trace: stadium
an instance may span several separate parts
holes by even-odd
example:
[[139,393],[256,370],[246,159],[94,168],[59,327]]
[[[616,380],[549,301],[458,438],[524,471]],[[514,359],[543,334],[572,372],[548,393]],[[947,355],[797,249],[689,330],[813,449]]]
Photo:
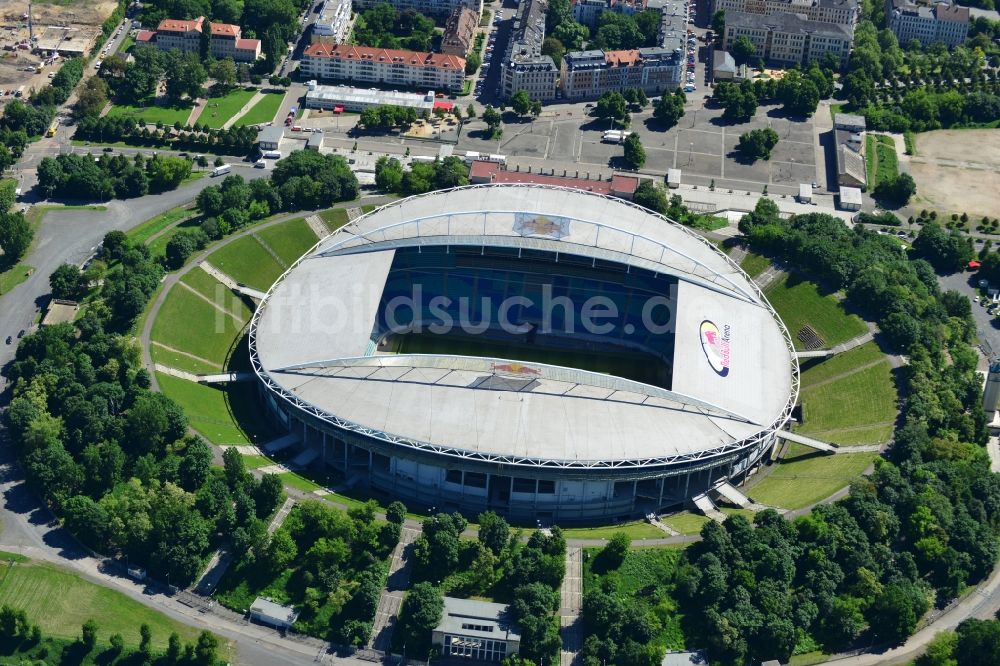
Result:
[[690,230],[626,201],[578,190],[534,185],[480,185],[414,196],[372,211],[325,238],[277,280],[259,306],[250,325],[250,356],[268,416],[298,439],[305,458],[342,474],[346,484],[417,506],[476,513],[490,509],[517,521],[567,524],[615,521],[678,506],[723,480],[739,484],[771,450],[798,397],[798,367],[787,330],[757,287],[723,252]]

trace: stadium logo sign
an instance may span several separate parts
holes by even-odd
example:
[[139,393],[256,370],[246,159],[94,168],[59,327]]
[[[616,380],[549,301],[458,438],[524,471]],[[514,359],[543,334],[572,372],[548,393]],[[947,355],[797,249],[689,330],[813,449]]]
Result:
[[493,364],[493,373],[500,374],[520,376],[537,376],[541,374],[538,369],[515,362],[506,364]]
[[705,319],[700,326],[700,338],[702,348],[709,363],[715,372],[725,378],[730,372],[731,328],[727,323],[721,330],[714,322]]

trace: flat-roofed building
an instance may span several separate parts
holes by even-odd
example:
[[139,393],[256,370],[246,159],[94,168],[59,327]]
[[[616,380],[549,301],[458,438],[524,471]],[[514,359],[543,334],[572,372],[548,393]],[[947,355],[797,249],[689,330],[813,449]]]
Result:
[[742,12],[760,15],[769,15],[779,13],[791,13],[803,15],[810,20],[852,26],[856,24],[859,16],[859,4],[857,0],[714,0],[713,11],[725,10],[727,21],[731,12]]
[[299,612],[292,607],[280,605],[262,597],[257,597],[249,609],[250,619],[257,622],[281,629],[290,628],[298,618]]
[[924,47],[939,42],[951,47],[962,45],[967,39],[970,14],[969,8],[941,2],[932,4],[914,2],[910,0],[886,0],[886,13],[888,25],[902,46],[915,39]]
[[508,41],[507,49],[502,63],[500,97],[509,98],[521,90],[527,91],[530,97],[542,101],[555,99],[556,83],[559,71],[551,57],[541,54],[541,47],[545,37],[545,22],[548,5],[547,0],[522,0],[518,6],[514,21],[513,33]]
[[372,8],[379,4],[389,4],[400,11],[412,9],[424,14],[430,15],[447,16],[457,7],[468,7],[481,16],[483,8],[483,0],[353,0],[355,8],[361,10]]
[[558,176],[551,174],[534,173],[522,171],[509,171],[501,164],[494,161],[476,160],[471,163],[469,178],[471,184],[531,184],[573,188],[599,194],[609,195],[631,201],[640,182],[637,177],[618,174],[613,174],[610,179],[581,177],[577,171],[575,176],[568,175]]
[[866,121],[864,116],[854,114],[836,113],[834,116],[834,128],[840,130],[845,130],[849,132],[856,133],[864,132],[866,129]]
[[[155,31],[144,31],[142,42],[154,45],[161,50],[176,49],[185,52],[199,52],[201,47],[201,38],[206,21],[204,17],[189,20],[163,19]],[[235,62],[253,62],[261,56],[261,40],[242,38],[241,28],[237,25],[221,23],[210,23],[210,53],[216,59],[232,58]]]
[[276,126],[264,127],[259,131],[257,140],[259,148],[263,151],[273,150],[277,150],[280,142],[283,136],[283,128]]
[[319,80],[334,80],[355,81],[412,87],[423,90],[461,90],[464,78],[465,59],[452,55],[370,47],[317,43],[305,48],[300,66],[301,75]]
[[440,48],[442,53],[458,56],[465,59],[474,41],[475,32],[479,21],[479,15],[467,7],[458,7],[451,13],[445,26]]
[[844,186],[839,187],[839,199],[840,207],[845,210],[860,210],[862,203],[862,192],[860,188]]
[[679,52],[656,47],[642,49],[609,51],[594,50],[566,53],[562,59],[560,84],[563,95],[568,99],[595,99],[607,91],[620,91],[627,88],[640,88],[648,95],[658,95],[678,87],[682,79],[683,61]]
[[814,60],[819,60],[828,52],[835,55],[844,67],[850,54],[853,37],[853,27],[846,25],[809,20],[802,14],[776,13],[764,16],[757,14],[727,11],[724,38],[724,48],[729,51],[738,37],[746,37],[754,44],[757,54],[766,60],[785,65],[796,63],[805,64]]
[[420,112],[433,110],[435,98],[433,90],[427,93],[415,93],[373,90],[344,86],[333,86],[311,85],[306,93],[304,105],[308,108],[333,110],[340,106],[344,111],[359,112],[374,106],[387,105],[413,108]]
[[329,40],[335,43],[341,43],[346,40],[348,29],[351,23],[352,5],[352,0],[325,0],[319,15],[313,24],[311,36],[312,40]]
[[440,654],[445,658],[455,658],[483,662],[501,662],[505,657],[518,653],[520,644],[520,630],[509,618],[509,611],[505,605],[475,600],[444,597],[444,607],[441,620],[432,633],[432,644],[441,646]]
[[[658,31],[657,44],[663,48],[684,50],[687,38],[692,35],[688,32],[687,17],[687,8],[682,0],[656,0],[656,8],[660,13],[660,25]],[[650,3],[649,8],[654,9],[654,4]]]

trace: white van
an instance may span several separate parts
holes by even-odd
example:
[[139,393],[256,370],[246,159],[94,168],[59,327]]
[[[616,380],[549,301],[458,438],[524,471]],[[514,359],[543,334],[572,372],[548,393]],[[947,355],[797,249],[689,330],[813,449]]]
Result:
[[215,177],[230,173],[232,169],[232,166],[228,164],[224,164],[216,168],[215,167],[211,173],[211,177]]

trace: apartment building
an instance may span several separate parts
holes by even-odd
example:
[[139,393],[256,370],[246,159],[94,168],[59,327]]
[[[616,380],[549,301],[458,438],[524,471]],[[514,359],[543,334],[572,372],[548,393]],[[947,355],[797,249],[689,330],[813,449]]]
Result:
[[354,6],[356,10],[363,10],[371,8],[378,4],[387,3],[401,11],[411,9],[427,15],[438,15],[447,16],[458,7],[466,7],[473,10],[477,15],[481,15],[483,10],[483,0],[354,0]]
[[713,0],[713,11],[724,10],[728,19],[731,12],[741,12],[768,16],[779,13],[787,13],[803,15],[811,21],[853,26],[859,18],[859,0]]
[[[201,47],[201,37],[206,20],[203,16],[192,20],[163,19],[155,31],[143,31],[141,42],[155,46],[161,50],[176,49],[185,52],[198,52]],[[241,35],[241,29],[238,25],[219,23],[211,23],[210,53],[216,59],[232,58],[235,62],[253,62],[261,56],[261,41],[256,39],[244,39]]]
[[514,18],[513,34],[508,42],[507,49],[502,62],[500,95],[507,99],[523,89],[534,99],[548,101],[555,98],[558,71],[552,58],[541,54],[541,46],[545,36],[545,21],[548,5],[547,0],[521,0]]
[[300,66],[301,74],[308,79],[362,82],[411,87],[423,90],[437,90],[460,91],[463,84],[465,64],[464,58],[452,55],[370,47],[317,43],[305,48]]
[[480,17],[472,10],[466,7],[458,7],[451,13],[445,26],[440,48],[442,53],[453,55],[465,58],[474,42],[475,33]]
[[724,39],[724,49],[729,52],[738,37],[745,36],[755,45],[757,55],[767,61],[783,65],[797,63],[804,64],[820,60],[828,51],[836,55],[842,66],[846,65],[851,49],[853,34],[853,26],[809,20],[801,14],[780,13],[764,16],[742,12],[727,12]]
[[673,90],[681,84],[683,68],[683,59],[680,51],[653,47],[641,49],[610,51],[594,50],[566,53],[562,61],[560,83],[562,93],[566,98],[575,100],[594,99],[608,91],[620,91],[626,88],[641,88],[648,96],[659,95],[668,90]]
[[611,11],[627,15],[632,15],[646,9],[648,0],[571,0],[574,19],[578,22],[589,27],[596,27],[601,14],[605,11]]
[[967,40],[970,14],[969,8],[944,3],[926,4],[919,4],[906,0],[886,0],[886,12],[889,28],[893,31],[901,45],[907,44],[912,40],[917,40],[924,46],[939,42],[951,47],[963,44]]
[[323,3],[320,13],[312,27],[311,40],[328,40],[334,43],[341,43],[346,41],[348,30],[351,24],[352,4],[351,0],[327,0]]

